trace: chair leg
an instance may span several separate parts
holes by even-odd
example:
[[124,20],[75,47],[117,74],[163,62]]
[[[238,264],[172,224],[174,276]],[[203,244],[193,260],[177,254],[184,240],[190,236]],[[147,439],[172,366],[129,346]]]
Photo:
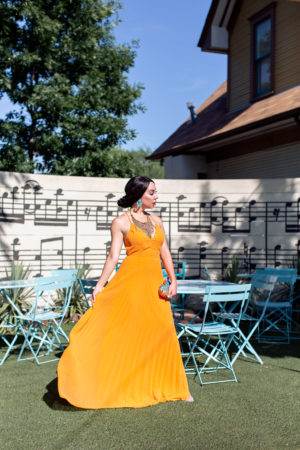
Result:
[[13,342],[9,342],[5,337],[6,336],[0,335],[0,336],[7,346],[8,347],[5,353],[0,362],[0,365],[4,365],[3,364],[9,355],[12,350],[16,347],[15,345],[15,341],[16,343],[18,336],[19,338],[19,332],[17,332],[12,341]]
[[[204,341],[201,336],[197,336],[193,344],[190,348],[190,352],[185,363],[185,369],[191,358],[193,362],[195,370],[194,372],[198,377],[201,385],[210,384],[214,384],[224,382],[237,382],[237,378],[228,354],[228,349],[233,338],[235,334],[231,334],[226,336],[225,341],[220,334],[218,336],[218,340],[216,344],[211,344],[209,335],[205,345],[205,349],[201,346],[201,353],[206,356],[206,360],[202,366],[200,366],[196,359],[195,354],[195,348],[199,348],[198,344],[200,340]],[[213,381],[204,381],[202,375],[205,374],[215,373],[222,369],[227,369],[232,373],[232,378],[226,379],[220,379]],[[209,364],[212,360],[215,364],[214,366],[209,366]]]
[[[239,341],[239,339],[243,341],[241,345],[240,346],[235,342],[238,348],[238,350],[234,357],[231,361],[232,366],[233,365],[238,357],[239,357],[240,353],[243,353],[244,357],[251,359],[260,363],[260,364],[264,364],[262,360],[253,347],[250,342],[250,339],[258,327],[260,322],[256,322],[256,323],[250,332],[246,337],[243,332],[239,329],[239,336],[235,336],[234,342],[235,340]],[[252,358],[245,354],[244,350],[245,346],[249,352],[255,357],[253,358]]]

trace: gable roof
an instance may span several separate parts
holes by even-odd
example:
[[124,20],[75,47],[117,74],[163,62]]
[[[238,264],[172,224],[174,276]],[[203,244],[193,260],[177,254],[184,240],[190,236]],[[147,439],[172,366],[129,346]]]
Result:
[[245,138],[244,133],[254,129],[258,133],[264,133],[263,127],[269,124],[275,124],[279,121],[290,118],[294,118],[299,124],[300,120],[300,85],[246,106],[238,110],[229,112],[227,110],[227,82],[224,82],[196,111],[197,116],[193,124],[189,118],[164,142],[148,157],[151,159],[160,159],[166,156],[189,152],[189,150],[207,152],[214,149],[212,144],[231,136],[240,134],[241,140]]
[[199,40],[198,45],[204,51],[220,53],[228,53],[228,35],[229,31],[233,25],[239,11],[242,1],[243,0],[212,0],[212,1],[204,26]]

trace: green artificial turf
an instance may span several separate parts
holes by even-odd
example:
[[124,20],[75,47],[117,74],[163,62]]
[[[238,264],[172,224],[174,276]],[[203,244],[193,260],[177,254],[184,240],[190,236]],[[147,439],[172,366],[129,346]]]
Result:
[[265,345],[256,346],[264,361],[264,366],[240,359],[234,364],[239,383],[226,383],[206,386],[201,388],[197,379],[192,376],[188,377],[191,392],[195,399],[195,403],[177,402],[170,402],[140,409],[81,410],[73,407],[57,397],[56,362],[38,366],[32,361],[17,361],[15,355],[10,356],[0,369],[1,392],[0,397],[0,449],[7,449],[147,449],[263,449],[300,448],[300,361],[299,343],[287,345]]

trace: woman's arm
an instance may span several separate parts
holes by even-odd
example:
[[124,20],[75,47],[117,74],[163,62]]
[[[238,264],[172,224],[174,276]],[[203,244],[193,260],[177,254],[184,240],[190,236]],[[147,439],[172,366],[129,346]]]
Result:
[[118,261],[120,254],[123,242],[123,235],[122,228],[119,218],[113,220],[111,227],[111,238],[112,236],[110,252],[105,262],[101,275],[96,285],[92,294],[92,301],[95,302],[97,293],[101,292],[109,278],[115,267]]
[[[176,280],[174,268],[171,254],[166,240],[166,235],[165,238],[161,248],[160,255],[162,261],[165,269],[167,272],[171,282],[169,288],[168,293],[168,297],[172,297],[176,295],[177,291],[177,280]],[[160,218],[156,216],[156,220],[157,220],[165,235],[163,224]]]

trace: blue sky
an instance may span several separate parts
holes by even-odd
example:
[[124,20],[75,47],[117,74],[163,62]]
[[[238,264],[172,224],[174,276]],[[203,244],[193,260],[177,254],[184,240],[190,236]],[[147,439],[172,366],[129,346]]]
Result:
[[129,74],[129,81],[134,82],[141,82],[146,86],[141,99],[147,109],[144,114],[140,114],[129,119],[129,123],[138,133],[137,139],[126,144],[127,149],[136,149],[142,146],[149,146],[153,151],[190,115],[185,104],[189,101],[193,101],[197,107],[227,78],[226,55],[202,52],[197,44],[212,0],[123,0],[123,8],[120,12],[121,23],[116,30],[117,40],[127,42],[133,39],[139,39],[140,43],[135,66]]
[[[129,118],[129,126],[137,131],[137,138],[122,147],[135,150],[141,147],[149,147],[154,150],[188,117],[187,102],[192,100],[198,107],[226,78],[226,56],[203,52],[196,46],[212,0],[122,0],[123,8],[119,13],[121,21],[115,31],[118,42],[140,41],[134,68],[129,72],[129,82],[134,83],[142,82],[145,88],[141,100],[147,111]],[[4,116],[11,107],[6,97],[0,101],[0,117]]]

